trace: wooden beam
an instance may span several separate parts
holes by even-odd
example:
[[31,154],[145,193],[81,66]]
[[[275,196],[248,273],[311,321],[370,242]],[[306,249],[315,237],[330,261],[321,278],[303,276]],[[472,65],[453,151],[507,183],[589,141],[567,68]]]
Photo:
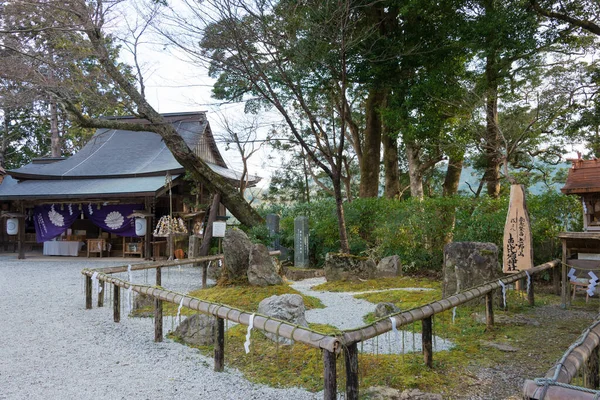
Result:
[[216,318],[215,340],[214,351],[214,370],[217,372],[222,372],[224,369],[224,357],[225,353],[224,344],[224,318]]
[[336,363],[336,356],[335,352],[331,352],[327,350],[323,350],[324,379],[324,400],[337,400]]
[[344,348],[344,354],[346,374],[346,400],[358,400],[359,396],[358,366],[358,350],[357,343],[353,343],[348,345]]

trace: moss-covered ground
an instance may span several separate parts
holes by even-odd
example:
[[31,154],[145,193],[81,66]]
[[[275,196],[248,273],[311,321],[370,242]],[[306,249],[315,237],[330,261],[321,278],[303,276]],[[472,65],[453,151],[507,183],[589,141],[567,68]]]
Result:
[[[484,305],[458,307],[453,319],[452,310],[434,316],[434,335],[452,341],[456,346],[448,351],[435,352],[433,369],[425,368],[420,352],[401,355],[359,354],[359,380],[361,389],[371,386],[388,386],[400,389],[413,388],[443,394],[445,398],[469,398],[469,393],[488,394],[488,398],[505,398],[511,394],[518,395],[523,379],[541,377],[561,356],[568,347],[592,321],[598,310],[598,299],[592,299],[587,305],[584,298],[577,298],[569,310],[561,310],[559,297],[549,293],[551,288],[536,287],[536,307],[529,306],[523,293],[509,291],[507,299],[508,311],[495,310],[496,319],[505,323],[497,323],[490,331],[474,317],[486,315]],[[227,329],[225,354],[227,366],[237,368],[250,380],[278,387],[302,387],[312,391],[323,390],[322,351],[297,343],[291,346],[278,345],[264,337],[261,332],[252,331],[251,350],[247,355],[244,350],[246,327],[238,325]],[[403,277],[351,283],[327,283],[314,288],[319,290],[361,292],[406,287],[430,288],[434,290],[412,291],[393,290],[381,292],[359,294],[355,296],[376,303],[383,301],[394,303],[404,311],[441,298],[440,282],[423,278]],[[232,287],[217,287],[191,293],[196,297],[245,309],[254,312],[260,300],[275,294],[295,292],[286,285],[266,288]],[[497,388],[493,379],[482,379],[482,371],[507,374],[515,381]],[[340,392],[345,389],[343,356],[338,356],[338,383]],[[514,352],[505,352],[489,346],[489,342],[509,345],[519,350]],[[317,299],[304,296],[308,308],[323,307]],[[326,333],[332,333],[337,330],[331,326],[311,325],[313,329]],[[420,322],[403,328],[409,331],[420,332]],[[200,351],[212,357],[212,347],[202,347]],[[165,313],[176,314],[176,305],[165,308]],[[365,319],[365,323],[370,323],[376,318],[370,313]]]

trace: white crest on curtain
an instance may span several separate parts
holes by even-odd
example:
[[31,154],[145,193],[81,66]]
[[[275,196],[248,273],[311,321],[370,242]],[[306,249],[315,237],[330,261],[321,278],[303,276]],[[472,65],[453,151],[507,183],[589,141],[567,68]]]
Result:
[[124,222],[124,218],[122,214],[120,212],[116,211],[111,211],[106,217],[104,223],[109,227],[112,229],[116,229],[120,228],[123,224]]

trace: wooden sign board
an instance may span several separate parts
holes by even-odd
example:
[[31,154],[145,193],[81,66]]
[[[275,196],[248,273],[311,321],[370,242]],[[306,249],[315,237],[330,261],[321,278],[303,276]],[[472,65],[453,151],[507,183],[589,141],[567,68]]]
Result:
[[527,210],[524,189],[522,185],[511,185],[509,209],[504,231],[503,250],[503,273],[516,273],[533,267],[533,256],[532,239],[529,216]]

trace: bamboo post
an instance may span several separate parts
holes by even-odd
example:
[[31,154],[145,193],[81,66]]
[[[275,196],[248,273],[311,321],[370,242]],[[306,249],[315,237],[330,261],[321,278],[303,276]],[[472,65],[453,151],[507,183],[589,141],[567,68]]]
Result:
[[155,311],[154,315],[155,323],[155,333],[154,342],[163,342],[163,307],[162,300],[155,298],[154,302],[155,304]]
[[215,332],[216,338],[215,336],[214,359],[214,370],[217,372],[222,372],[224,369],[224,355],[225,351],[224,346],[224,318],[217,318],[217,323]]
[[156,270],[156,285],[157,287],[161,287],[162,286],[162,282],[161,267],[157,267]]
[[562,284],[561,291],[561,307],[564,309],[567,305],[567,298],[570,296],[567,292],[568,289],[567,284],[567,269],[566,262],[567,252],[566,239],[562,239],[562,263],[561,286]]
[[97,307],[103,307],[104,303],[104,289],[105,285],[104,281],[100,281],[99,283],[99,287],[97,303]]
[[600,385],[599,366],[599,361],[598,346],[592,350],[589,358],[586,362],[586,366],[584,376],[584,384],[586,388],[594,389],[598,389]]
[[335,352],[331,352],[327,350],[323,350],[324,379],[324,400],[336,400],[337,396],[336,368],[336,356]]
[[432,316],[422,319],[422,348],[424,357],[424,361],[425,365],[429,368],[433,368],[433,358],[432,335]]
[[489,291],[485,296],[486,302],[485,300],[486,308],[486,329],[490,329],[493,327],[494,323],[493,299],[493,291]]
[[85,308],[88,309],[92,309],[92,281],[91,276],[86,276],[85,281],[85,294],[86,298],[85,303]]
[[529,290],[527,294],[528,302],[531,307],[535,306],[534,289],[534,284],[533,277],[530,277],[530,281]]
[[358,400],[359,391],[358,372],[358,350],[357,343],[356,342],[349,344],[345,347],[344,356],[345,360],[346,378],[346,400]]
[[119,323],[120,321],[120,288],[117,284],[113,284],[113,316],[114,322]]

